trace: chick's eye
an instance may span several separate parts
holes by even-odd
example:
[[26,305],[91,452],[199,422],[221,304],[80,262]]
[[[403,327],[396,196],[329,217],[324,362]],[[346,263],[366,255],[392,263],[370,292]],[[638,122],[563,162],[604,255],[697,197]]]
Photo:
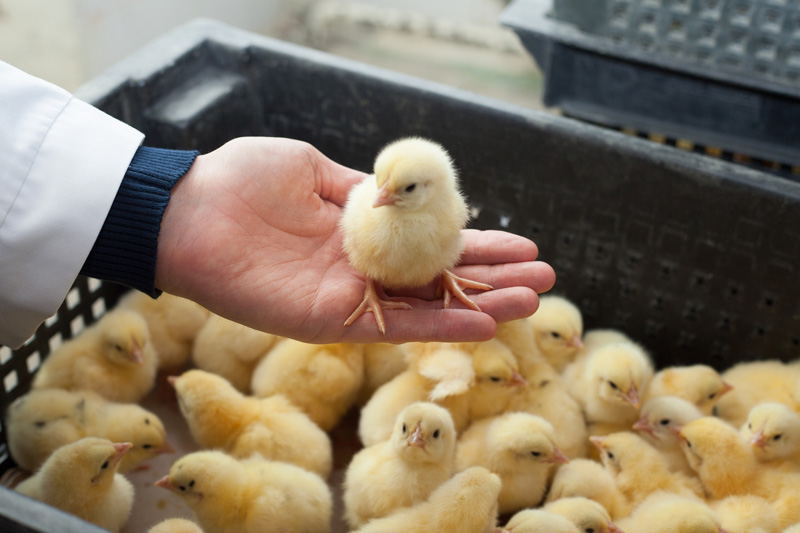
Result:
[[406,424],[403,424],[402,427],[402,431],[404,434],[408,431],[407,430]]
[[558,332],[554,331],[552,331],[551,334],[552,337],[557,339],[561,337],[561,336]]
[[692,447],[691,443],[687,440],[688,441],[685,441],[688,448],[691,448]]
[[717,395],[717,393],[715,392],[713,393],[711,393],[708,397],[708,399],[713,400]]
[[776,441],[781,439],[782,435],[783,434],[778,434],[774,436],[773,439],[774,440]]
[[414,191],[416,187],[416,184],[411,184],[404,189],[406,193],[410,193]]
[[102,464],[101,469],[102,470],[103,470],[107,469],[109,465],[109,461],[106,461]]
[[145,444],[141,447],[146,450],[153,448],[152,447],[152,445],[150,444]]
[[541,456],[541,452],[535,451],[531,451],[531,455],[534,457],[539,457]]
[[433,438],[435,439],[439,437],[440,433],[440,432],[438,429],[433,432]]
[[500,382],[502,378],[493,376],[489,379],[493,382]]
[[670,420],[668,419],[663,419],[659,421],[662,426],[665,426],[669,424],[670,422]]
[[586,533],[594,533],[594,528],[588,528],[584,530],[585,532]]
[[612,452],[607,452],[607,455],[608,459],[613,460],[616,458]]
[[181,485],[178,487],[180,491],[184,492],[186,491],[186,487],[182,485]]
[[752,430],[752,424],[750,423],[749,422],[747,426],[749,430]]
[[193,479],[189,484],[188,486],[191,488],[192,487],[194,487],[195,483],[195,482]]
[[123,349],[121,345],[117,344],[115,344],[114,347],[117,351],[122,351]]
[[618,386],[612,381],[609,381],[609,385],[610,385],[612,389],[617,390],[618,390]]

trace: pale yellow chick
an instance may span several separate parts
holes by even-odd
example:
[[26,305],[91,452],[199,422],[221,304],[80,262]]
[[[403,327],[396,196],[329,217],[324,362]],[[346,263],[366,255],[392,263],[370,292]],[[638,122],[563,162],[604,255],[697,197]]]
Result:
[[560,377],[550,364],[542,360],[528,365],[528,372],[525,376],[527,383],[521,392],[513,396],[508,405],[508,412],[521,411],[541,416],[552,424],[558,437],[560,448],[569,459],[586,457],[589,443],[588,431],[581,408],[577,401],[570,395]]
[[560,515],[568,519],[579,528],[580,532],[603,533],[623,533],[611,519],[610,514],[600,503],[584,497],[575,497],[559,499],[546,504],[542,510]]
[[541,296],[538,310],[528,319],[533,330],[536,343],[540,353],[545,359],[558,372],[562,372],[568,364],[574,361],[583,345],[583,321],[581,313],[575,304],[563,297],[553,295]]
[[469,343],[461,345],[472,355],[472,362],[475,375],[475,382],[470,387],[467,392],[469,411],[469,421],[473,422],[488,417],[500,414],[508,410],[509,403],[525,389],[526,381],[520,373],[517,359],[508,347],[497,339],[493,339],[489,341],[477,343]]
[[754,406],[750,411],[747,422],[743,425],[740,431],[743,438],[750,444],[757,459],[763,463],[791,471],[800,471],[800,415],[784,404],[776,402],[766,402]]
[[717,371],[706,365],[693,365],[691,366],[677,366],[665,368],[656,373],[647,388],[644,395],[644,401],[661,396],[674,396],[685,399],[695,405],[706,416],[711,415],[714,407],[722,396],[733,388],[725,382]]
[[308,344],[292,339],[284,339],[257,366],[253,373],[251,386],[254,396],[262,398],[280,393],[304,412],[325,431],[333,429],[356,401],[364,379],[364,349],[362,344],[343,343],[333,344]]
[[796,411],[800,411],[800,398],[796,397],[798,381],[800,377],[800,363],[789,364],[775,360],[767,361],[754,361],[740,363],[723,372],[722,378],[734,388],[722,397],[715,408],[714,413],[736,427],[741,427],[746,421],[750,410],[757,404],[767,402],[778,402],[786,404]]
[[404,408],[413,403],[423,401],[432,401],[448,409],[453,417],[457,432],[462,431],[469,423],[469,407],[466,393],[475,381],[475,373],[471,356],[463,350],[452,344],[436,343],[409,346],[409,368],[379,388],[361,410],[359,421],[358,434],[364,446],[370,446],[387,440],[391,437],[397,417]]
[[204,533],[202,529],[196,524],[190,520],[179,518],[171,518],[162,521],[149,529],[147,533]]
[[526,509],[515,513],[504,527],[500,527],[496,529],[495,533],[584,533],[574,523],[564,516],[541,509]]
[[168,378],[176,389],[180,410],[187,422],[194,440],[202,447],[219,449],[239,458],[245,458],[257,452],[267,459],[292,463],[328,478],[332,467],[332,447],[328,435],[322,430],[299,409],[281,395],[261,399],[244,396],[222,377],[199,370],[189,370],[180,376]]
[[611,518],[615,520],[628,516],[631,510],[629,503],[617,486],[611,474],[597,461],[586,459],[575,459],[566,464],[559,467],[554,477],[546,499],[548,503],[564,498],[582,497],[598,502],[607,510]]
[[186,455],[173,464],[168,475],[158,480],[155,485],[170,490],[180,497],[193,511],[202,529],[208,533],[234,532],[239,533],[260,533],[266,531],[289,533],[329,533],[332,508],[332,497],[329,488],[318,475],[291,464],[277,461],[268,461],[257,455],[246,459],[238,460],[220,451],[201,451]]
[[503,514],[538,505],[544,497],[549,477],[556,465],[568,463],[569,459],[558,449],[556,436],[552,425],[541,417],[527,413],[509,413],[495,417],[484,419],[472,424],[459,438],[456,453],[456,466],[459,471],[472,466],[482,466],[499,475],[502,481],[502,487],[498,502],[499,513]]
[[609,329],[593,329],[586,332],[583,337],[583,348],[580,349],[579,358],[591,352],[607,345],[622,342],[633,342],[629,336],[619,330]]
[[711,502],[711,507],[719,518],[721,526],[728,533],[779,533],[783,530],[780,525],[780,516],[773,506],[765,499],[754,495],[745,495],[743,496],[731,496],[715,502]]
[[653,366],[647,353],[638,345],[632,342],[620,342],[606,345],[589,353],[583,362],[579,361],[567,368],[563,376],[563,380],[569,391],[582,407],[588,424],[605,424],[620,431],[627,429],[638,419],[641,394],[647,386],[653,374]]
[[141,314],[147,322],[155,349],[158,355],[159,368],[177,371],[185,366],[190,360],[194,340],[210,314],[205,308],[190,300],[163,292],[158,298],[154,299],[139,291],[131,291],[120,299],[116,308],[133,310]]
[[127,523],[134,499],[134,486],[116,471],[119,461],[130,447],[130,443],[113,443],[106,439],[87,437],[59,448],[51,455],[38,472],[18,485],[15,490],[25,495],[65,511],[107,530],[117,532]]
[[399,510],[387,517],[373,520],[361,528],[355,533],[423,533],[436,532],[481,533],[493,533],[497,517],[497,498],[500,491],[501,482],[498,476],[481,467],[473,467],[454,476],[434,490],[426,501],[409,508]]
[[106,314],[71,340],[67,341],[47,357],[34,377],[31,388],[60,388],[70,390],[91,390],[112,401],[137,403],[154,387],[158,361],[157,356],[150,339],[150,334],[146,322],[138,313],[121,309],[116,309]]
[[244,394],[249,394],[253,372],[256,366],[267,354],[280,339],[274,335],[256,330],[214,314],[211,314],[197,334],[192,345],[192,361],[197,368],[220,375],[225,378],[238,390]]
[[491,286],[457,277],[450,270],[458,263],[463,247],[461,233],[468,221],[468,207],[459,189],[457,173],[449,155],[441,145],[422,138],[404,138],[389,144],[376,157],[373,174],[351,189],[340,223],[344,238],[343,245],[352,266],[366,277],[365,298],[344,324],[349,325],[367,310],[372,310],[379,330],[386,333],[382,309],[409,309],[409,304],[381,299],[382,288],[422,287],[440,277],[440,290],[444,296],[444,308],[448,307],[452,295],[471,309],[481,310],[464,292],[465,288],[489,290]]
[[455,470],[455,458],[456,436],[452,418],[446,409],[429,402],[411,404],[398,415],[391,440],[362,449],[354,456],[349,465],[345,476],[343,497],[347,522],[354,530],[370,520],[387,516],[399,508],[408,507],[426,500],[435,489],[452,477]]
[[592,442],[598,447],[604,467],[613,477],[616,485],[625,496],[631,507],[635,508],[653,493],[661,491],[688,497],[704,497],[703,488],[699,480],[679,472],[670,471],[666,460],[658,451],[637,435],[631,432],[620,432],[601,437],[591,437]]
[[407,353],[403,345],[396,345],[388,343],[370,343],[364,345],[364,379],[357,402],[360,406],[364,406],[378,389],[408,369]]
[[18,465],[29,471],[36,471],[55,449],[85,437],[100,437],[116,442],[128,442],[133,445],[122,458],[118,466],[118,472],[125,473],[161,453],[168,453],[173,450],[167,442],[163,423],[156,415],[136,404],[125,404],[110,402],[90,391],[71,392],[60,389],[42,389],[32,391],[16,400],[10,407],[7,414],[7,437],[10,450]]
[[524,375],[530,373],[529,366],[535,364],[545,362],[544,356],[541,353],[538,346],[528,317],[521,319],[498,323],[495,338],[509,348],[517,360],[520,372]]
[[713,417],[704,417],[688,424],[679,430],[683,449],[692,468],[696,470],[709,497],[719,499],[734,495],[745,495],[750,494],[760,496],[768,500],[777,511],[781,520],[781,528],[800,521],[800,473],[785,473],[775,469],[765,468],[755,457],[750,446],[742,439],[737,430],[720,419]]
[[628,518],[618,522],[619,527],[627,533],[727,533],[721,526],[719,518],[708,506],[701,501],[667,493],[656,493],[645,502]]
[[684,399],[673,396],[660,396],[649,400],[642,406],[640,419],[633,426],[646,441],[660,451],[666,459],[671,470],[678,471],[688,475],[694,475],[694,471],[689,464],[680,444],[680,440],[674,430],[686,424],[703,416],[702,412],[693,404]]

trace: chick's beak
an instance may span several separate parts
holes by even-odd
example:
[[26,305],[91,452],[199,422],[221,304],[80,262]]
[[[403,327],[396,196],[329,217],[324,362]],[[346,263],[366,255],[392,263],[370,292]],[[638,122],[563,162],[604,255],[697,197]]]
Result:
[[671,433],[680,439],[682,439],[681,431],[683,427],[683,426],[678,425],[674,425],[669,428]]
[[130,354],[130,358],[134,363],[139,364],[143,364],[143,357],[142,348],[137,340],[133,338],[133,349]]
[[610,521],[608,523],[608,532],[611,533],[623,533],[625,532],[614,523]]
[[409,439],[408,444],[409,446],[413,446],[417,447],[424,448],[426,444],[421,427],[419,424],[418,424]]
[[598,448],[598,450],[602,451],[603,450],[602,445],[605,440],[605,437],[596,436],[592,436],[588,439]]
[[642,417],[633,425],[633,429],[639,431],[645,432],[652,436],[655,436],[655,432],[653,426],[649,422],[649,421],[646,417]]
[[553,456],[544,461],[545,462],[555,464],[566,464],[570,462],[566,455],[562,451],[556,447],[554,450]]
[[117,464],[122,458],[128,450],[132,448],[133,444],[129,442],[125,442],[123,443],[114,443],[115,453],[111,458],[112,464]]
[[175,449],[173,447],[169,442],[165,441],[163,445],[159,448],[157,450],[157,454],[170,454],[175,453]]
[[575,334],[572,338],[567,341],[567,345],[571,347],[578,348],[582,348],[585,346],[584,345],[580,336],[581,335]]
[[174,489],[170,482],[169,475],[165,475],[154,483],[155,486],[168,489],[169,490],[174,491]]
[[756,447],[763,448],[766,443],[766,439],[763,432],[763,428],[755,433],[753,435],[750,440],[750,444]]
[[176,387],[177,379],[178,381],[178,376],[167,376],[167,381],[173,388]]
[[376,208],[387,205],[393,205],[397,202],[398,198],[388,189],[388,180],[378,191],[373,203],[373,208]]
[[512,376],[508,383],[509,386],[525,386],[527,383],[523,376],[517,371],[513,371]]
[[640,407],[640,399],[636,387],[632,384],[627,394],[623,396],[623,399],[637,409]]
[[717,396],[717,398],[730,391],[734,388],[733,386],[723,381],[723,385],[720,391]]

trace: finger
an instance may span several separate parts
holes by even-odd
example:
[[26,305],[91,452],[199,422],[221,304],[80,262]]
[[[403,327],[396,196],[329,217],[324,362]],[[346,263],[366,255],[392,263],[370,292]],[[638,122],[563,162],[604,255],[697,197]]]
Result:
[[[555,282],[555,272],[549,264],[538,261],[531,262],[499,264],[493,265],[470,265],[458,267],[453,272],[459,276],[471,280],[489,284],[495,289],[515,287],[526,287],[538,293],[546,292],[552,288]],[[438,279],[433,283],[424,287],[399,291],[387,291],[388,295],[418,298],[424,300],[430,300],[435,298],[435,293],[438,283]],[[467,290],[469,294],[477,291]]]
[[471,229],[461,231],[464,242],[464,248],[461,258],[460,264],[466,265],[471,264],[493,264],[515,262],[534,261],[538,255],[538,248],[534,242],[524,237],[504,231],[488,230],[483,231]]
[[326,159],[326,162],[323,169],[321,169],[317,186],[317,191],[321,198],[328,200],[342,207],[346,204],[349,193],[352,187],[364,180],[368,175]]
[[417,342],[477,342],[489,340],[496,334],[496,322],[491,316],[485,313],[462,309],[441,309],[441,302],[438,309],[420,308],[406,311],[398,310],[385,311],[386,323],[386,335],[381,335],[371,313],[366,313],[357,319],[344,333],[343,339],[348,342],[389,342],[394,343]]

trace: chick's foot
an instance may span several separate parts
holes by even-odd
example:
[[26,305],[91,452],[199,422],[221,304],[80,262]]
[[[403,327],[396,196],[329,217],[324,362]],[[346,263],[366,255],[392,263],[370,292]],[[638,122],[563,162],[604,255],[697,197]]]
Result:
[[464,289],[490,290],[494,289],[491,285],[485,284],[459,277],[446,269],[441,275],[439,287],[437,291],[437,297],[443,296],[443,308],[449,308],[450,302],[453,296],[454,296],[469,308],[477,311],[481,311],[478,305],[473,301],[464,293]]
[[370,311],[374,313],[377,325],[380,332],[385,335],[385,321],[383,316],[382,309],[412,309],[411,305],[404,302],[392,301],[381,299],[378,292],[379,287],[374,280],[367,279],[364,297],[361,303],[345,322],[344,325],[348,326],[351,324],[366,311]]

